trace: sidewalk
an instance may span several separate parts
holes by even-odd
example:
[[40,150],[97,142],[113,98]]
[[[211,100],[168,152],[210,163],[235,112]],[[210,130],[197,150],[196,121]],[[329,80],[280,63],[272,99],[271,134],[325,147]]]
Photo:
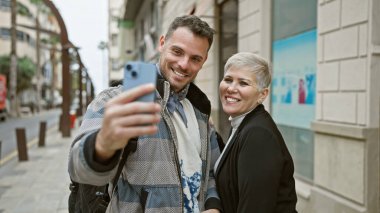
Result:
[[56,212],[63,213],[68,213],[68,197],[70,193],[69,186],[70,181],[67,170],[68,158],[69,150],[72,140],[76,133],[75,128],[71,133],[72,138],[62,138],[60,133],[54,128],[46,133],[45,147],[40,148],[36,146],[32,146],[28,150],[29,161],[18,162],[17,158],[0,167],[0,213],[52,213]]

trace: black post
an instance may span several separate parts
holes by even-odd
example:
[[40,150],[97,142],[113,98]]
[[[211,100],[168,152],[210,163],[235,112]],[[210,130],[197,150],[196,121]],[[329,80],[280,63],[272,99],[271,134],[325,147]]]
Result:
[[46,121],[41,121],[43,122],[40,122],[39,138],[39,140],[38,146],[40,147],[44,147],[45,146],[45,142],[46,128]]
[[28,159],[27,148],[26,139],[25,128],[16,128],[16,133],[17,143],[18,151],[19,161],[27,161]]
[[58,127],[59,125],[59,131],[62,132],[62,119],[63,115],[61,113],[59,117],[59,122]]

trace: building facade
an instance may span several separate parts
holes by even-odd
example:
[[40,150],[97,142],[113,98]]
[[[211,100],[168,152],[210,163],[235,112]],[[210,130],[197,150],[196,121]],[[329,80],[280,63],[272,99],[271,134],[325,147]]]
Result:
[[108,57],[109,64],[108,62],[109,78],[110,83],[123,77],[123,65],[124,58],[122,58],[124,54],[121,45],[122,39],[122,34],[123,28],[119,26],[119,22],[120,18],[124,12],[125,8],[123,0],[110,0],[108,6],[109,15],[108,20],[108,35],[109,39],[108,44],[108,50],[109,52]]
[[[30,59],[36,65],[37,69],[35,75],[32,80],[33,88],[26,90],[19,95],[21,105],[39,105],[37,104],[49,105],[60,104],[55,101],[61,97],[58,92],[61,88],[61,74],[58,61],[60,54],[58,48],[59,38],[52,40],[53,35],[43,33],[44,30],[59,34],[59,27],[57,21],[43,5],[37,5],[28,0],[19,0],[17,4],[16,26],[17,34],[16,51],[19,58],[25,57]],[[0,56],[5,56],[10,54],[11,50],[11,0],[0,0]],[[35,30],[39,27],[39,31]]]
[[195,82],[210,98],[212,106],[212,119],[225,138],[229,128],[229,123],[219,104],[218,86],[223,74],[223,66],[228,57],[237,52],[247,51],[257,53],[271,61],[273,68],[273,78],[270,97],[264,104],[277,123],[286,141],[295,163],[296,188],[298,196],[297,208],[299,212],[312,213],[340,212],[365,213],[380,212],[380,165],[379,161],[380,85],[380,6],[380,0],[225,0],[191,0],[187,1],[175,0],[123,0],[123,11],[118,17],[124,24],[118,35],[121,58],[125,61],[132,60],[157,61],[158,55],[156,48],[159,36],[165,32],[174,17],[186,14],[194,14],[207,21],[217,32],[207,60]]

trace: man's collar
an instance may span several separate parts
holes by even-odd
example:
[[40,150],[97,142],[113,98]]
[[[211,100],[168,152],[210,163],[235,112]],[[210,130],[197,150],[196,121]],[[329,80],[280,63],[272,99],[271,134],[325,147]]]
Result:
[[[180,92],[176,93],[178,97],[178,98],[180,101],[186,98],[189,88],[190,84],[187,84],[184,89],[183,88]],[[171,90],[171,95],[175,93],[175,92]]]

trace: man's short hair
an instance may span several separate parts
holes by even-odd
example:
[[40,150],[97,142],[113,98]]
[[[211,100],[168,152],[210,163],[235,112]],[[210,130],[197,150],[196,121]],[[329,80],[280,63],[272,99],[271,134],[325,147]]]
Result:
[[174,20],[170,25],[168,30],[165,36],[165,39],[169,39],[172,35],[175,30],[180,27],[185,27],[187,28],[193,33],[197,36],[204,38],[207,38],[209,45],[209,49],[208,47],[209,50],[211,46],[213,41],[213,36],[215,32],[215,30],[211,28],[207,22],[203,21],[198,17],[193,15],[186,15],[175,18]]

